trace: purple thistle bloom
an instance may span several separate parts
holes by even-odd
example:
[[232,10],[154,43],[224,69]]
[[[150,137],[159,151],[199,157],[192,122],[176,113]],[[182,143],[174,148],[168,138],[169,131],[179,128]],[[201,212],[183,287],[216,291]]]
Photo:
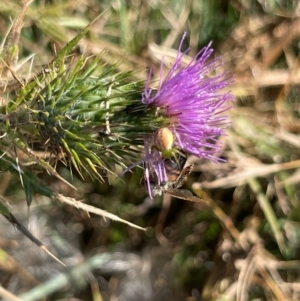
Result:
[[[229,123],[227,117],[221,114],[230,108],[228,102],[233,100],[233,96],[230,92],[222,94],[221,90],[232,83],[232,79],[225,73],[220,74],[213,77],[206,76],[223,64],[220,57],[206,63],[213,51],[210,47],[211,43],[202,49],[186,67],[182,67],[182,59],[188,50],[183,53],[180,52],[185,35],[184,33],[180,44],[176,60],[165,79],[160,78],[160,84],[154,96],[149,86],[151,71],[148,78],[142,100],[142,103],[157,107],[162,116],[170,118],[170,125],[167,127],[173,132],[175,139],[174,143],[176,147],[184,152],[195,155],[200,158],[205,158],[217,162],[222,161],[215,155],[222,147],[218,144],[217,137],[224,134],[224,128],[228,127]],[[163,158],[159,157],[159,152],[155,150],[151,152],[149,148],[149,136],[145,145],[145,161],[150,174],[155,173],[159,183],[165,181],[166,173],[163,167]]]

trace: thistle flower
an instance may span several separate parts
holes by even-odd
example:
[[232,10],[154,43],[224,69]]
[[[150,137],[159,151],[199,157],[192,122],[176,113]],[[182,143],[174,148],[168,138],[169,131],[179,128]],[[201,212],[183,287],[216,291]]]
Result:
[[[45,69],[34,76],[27,82],[14,89],[5,105],[0,105],[0,172],[8,170],[18,175],[30,172],[32,168],[28,166],[27,161],[34,162],[36,170],[44,170],[62,180],[55,168],[57,162],[61,161],[72,173],[76,171],[82,178],[90,177],[101,181],[108,177],[115,177],[116,166],[125,166],[143,152],[144,140],[144,135],[151,135],[152,132],[166,124],[166,119],[155,116],[155,109],[143,104],[140,100],[144,85],[141,81],[134,81],[132,71],[123,72],[119,70],[120,63],[105,63],[105,52],[96,57],[77,56],[73,55],[71,61],[69,55],[78,42],[89,31],[88,26],[70,41],[57,55],[55,59],[47,65]],[[35,150],[44,151],[44,157],[36,156]],[[16,150],[23,155],[14,160]]]
[[[204,158],[216,162],[222,161],[216,155],[221,147],[217,139],[219,136],[224,134],[224,130],[229,124],[227,117],[221,114],[230,108],[228,101],[232,100],[233,96],[230,92],[222,94],[221,90],[229,85],[232,81],[226,73],[222,73],[214,76],[207,76],[213,71],[223,64],[220,57],[207,62],[213,51],[211,48],[211,43],[200,51],[186,67],[182,67],[182,59],[188,50],[182,53],[180,52],[185,35],[183,35],[175,62],[165,79],[160,76],[160,81],[158,89],[155,93],[149,87],[151,72],[148,78],[142,100],[143,103],[156,108],[158,115],[169,118],[169,123],[168,127],[172,132],[174,136],[174,146],[178,149],[185,153],[192,154],[200,158]],[[166,181],[166,173],[164,169],[162,151],[147,149],[151,143],[151,137],[145,137],[145,146],[146,178],[147,180],[147,173],[156,175],[158,183]]]

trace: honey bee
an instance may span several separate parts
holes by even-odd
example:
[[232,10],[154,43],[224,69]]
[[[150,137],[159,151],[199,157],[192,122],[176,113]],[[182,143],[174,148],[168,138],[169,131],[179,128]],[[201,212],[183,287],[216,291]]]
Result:
[[188,175],[192,172],[193,166],[194,165],[190,165],[184,168],[184,166],[186,162],[186,157],[177,154],[176,158],[168,159],[164,159],[163,163],[165,168],[167,177],[167,181],[164,182],[159,184],[154,184],[153,181],[150,181],[152,185],[152,193],[155,197],[155,195],[160,195],[164,192],[167,192],[167,190],[180,188],[186,180]]
[[145,168],[144,176],[141,181],[146,189],[147,184],[146,183],[150,184],[150,188],[152,196],[161,195],[164,193],[166,193],[178,198],[194,202],[202,202],[201,199],[193,195],[190,191],[186,190],[179,189],[187,179],[188,175],[192,172],[194,164],[184,167],[186,163],[187,159],[186,155],[180,150],[174,146],[174,136],[171,130],[167,126],[159,129],[154,133],[153,137],[152,146],[151,150],[154,151],[154,149],[160,152],[163,163],[166,173],[167,181],[161,183],[155,178],[150,178],[150,181],[146,182],[146,174],[149,174],[149,171]]
[[193,164],[184,167],[187,160],[185,155],[181,155],[177,154],[176,158],[168,159],[164,159],[164,165],[166,170],[167,176],[167,181],[160,184],[155,183],[154,179],[150,179],[151,191],[153,196],[160,195],[166,193],[171,195],[177,198],[193,202],[203,202],[203,200],[193,195],[190,191],[182,189],[177,189],[182,186],[187,179],[188,175],[192,172],[193,168]]
[[165,168],[168,181],[173,182],[175,182],[179,177],[183,170],[186,163],[187,159],[186,155],[181,155],[177,154],[175,158],[169,159],[164,159],[163,162]]

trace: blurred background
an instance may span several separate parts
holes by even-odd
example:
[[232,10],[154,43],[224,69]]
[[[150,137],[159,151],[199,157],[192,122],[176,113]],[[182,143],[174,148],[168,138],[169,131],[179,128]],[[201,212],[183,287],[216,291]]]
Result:
[[[223,149],[222,156],[227,163],[217,164],[189,157],[196,165],[184,188],[199,194],[209,201],[209,206],[194,204],[166,196],[150,200],[140,182],[143,169],[137,168],[112,182],[99,183],[88,179],[71,178],[67,169],[59,164],[56,169],[78,189],[78,193],[48,174],[40,175],[52,188],[68,196],[102,209],[147,229],[143,231],[83,211],[71,206],[36,195],[31,208],[27,208],[24,191],[18,178],[8,173],[0,173],[0,193],[9,203],[11,211],[44,245],[69,267],[67,268],[56,262],[19,232],[4,218],[0,216],[0,297],[6,300],[84,300],[152,301],[171,300],[199,301],[204,300],[232,301],[263,300],[300,300],[300,209],[299,170],[300,90],[299,54],[300,40],[300,3],[295,0],[213,0],[178,0],[50,1],[32,1],[26,10],[20,34],[18,63],[15,70],[21,79],[37,73],[54,58],[56,52],[72,39],[76,33],[100,15],[76,50],[78,54],[93,55],[105,52],[104,60],[109,64],[122,61],[119,68],[121,72],[134,70],[133,79],[146,80],[149,68],[153,66],[155,75],[159,74],[160,61],[164,56],[166,72],[175,57],[182,34],[188,32],[183,49],[190,47],[190,58],[211,41],[215,56],[222,56],[225,70],[234,76],[235,82],[230,89],[237,99],[229,113],[232,124],[226,137],[222,137]],[[0,1],[0,41],[4,41],[13,20],[22,8],[22,1]],[[5,105],[6,94],[2,88],[0,102]],[[1,78],[2,87],[7,79]]]

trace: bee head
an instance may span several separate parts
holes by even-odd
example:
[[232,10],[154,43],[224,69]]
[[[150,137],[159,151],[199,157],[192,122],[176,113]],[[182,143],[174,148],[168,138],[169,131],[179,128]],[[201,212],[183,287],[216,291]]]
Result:
[[187,160],[186,156],[185,156],[178,154],[177,154],[175,158],[168,159],[164,159],[164,165],[167,175],[168,181],[175,181],[178,177],[183,169],[185,164]]

